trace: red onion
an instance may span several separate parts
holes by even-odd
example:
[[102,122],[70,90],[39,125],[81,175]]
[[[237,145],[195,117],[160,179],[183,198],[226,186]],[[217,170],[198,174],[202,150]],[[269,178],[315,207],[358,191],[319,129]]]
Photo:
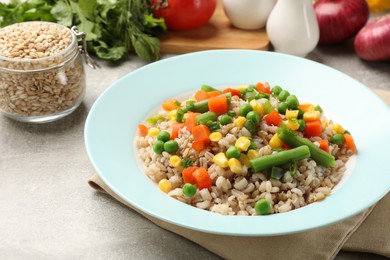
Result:
[[381,61],[390,60],[390,15],[386,15],[375,19],[370,22],[361,29],[356,36],[354,43],[354,47],[356,52],[358,56],[365,60],[370,61]]
[[318,21],[320,32],[319,44],[330,45],[340,43],[352,37],[366,24],[369,16],[369,10],[368,5],[365,0],[319,0],[314,3],[314,8]]

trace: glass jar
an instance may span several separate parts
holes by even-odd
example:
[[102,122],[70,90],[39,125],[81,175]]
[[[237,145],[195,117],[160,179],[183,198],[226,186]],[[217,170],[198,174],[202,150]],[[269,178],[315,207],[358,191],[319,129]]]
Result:
[[78,45],[80,34],[85,42],[85,34],[81,34],[76,30],[58,24],[46,22],[25,22],[4,27],[0,31],[0,111],[6,116],[18,121],[40,123],[52,121],[63,117],[73,112],[82,102],[86,89],[86,76],[81,57],[84,49]]

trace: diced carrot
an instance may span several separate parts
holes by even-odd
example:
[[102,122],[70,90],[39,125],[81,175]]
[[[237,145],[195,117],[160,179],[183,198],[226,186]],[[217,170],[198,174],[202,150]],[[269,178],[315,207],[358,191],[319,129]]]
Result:
[[273,126],[271,125],[278,126],[282,123],[282,118],[278,112],[279,111],[274,110],[273,111],[265,116],[264,117],[265,120],[268,125]]
[[257,90],[267,94],[271,94],[271,89],[263,84],[264,83],[258,82],[256,85]]
[[229,108],[227,97],[223,95],[219,95],[221,96],[210,97],[208,103],[209,111],[214,112],[220,115],[223,114],[227,113]]
[[193,174],[194,179],[196,184],[199,189],[208,188],[210,188],[212,183],[210,176],[205,168],[201,167],[200,167],[194,171]]
[[194,138],[194,141],[201,141],[205,143],[209,143],[210,142],[209,135],[210,137],[210,132],[209,128],[205,125],[198,125],[192,128],[192,134]]
[[196,181],[193,175],[193,173],[200,168],[196,166],[193,166],[183,169],[182,173],[182,177],[185,184],[186,183],[196,184]]
[[148,127],[143,124],[139,124],[138,126],[139,134],[142,136],[146,136],[148,133]]
[[231,88],[227,88],[223,90],[222,93],[231,93],[232,96],[236,96],[241,97],[241,96],[240,92],[236,89]]
[[344,141],[348,148],[354,152],[355,153],[357,153],[357,149],[353,138],[350,134],[344,134]]
[[207,145],[207,143],[203,141],[195,141],[192,143],[192,147],[195,151],[200,152],[206,149]]
[[195,97],[196,101],[201,101],[213,97],[221,95],[221,92],[219,91],[209,91],[199,90],[195,93]]
[[322,126],[321,121],[320,119],[316,119],[314,120],[306,121],[306,127],[304,131],[304,133],[305,137],[310,138],[316,136],[321,136],[323,128],[322,130]]
[[309,111],[309,109],[313,107],[313,105],[309,103],[303,103],[298,105],[298,109],[299,109],[305,112]]
[[185,121],[185,125],[187,126],[187,130],[191,132],[194,126],[195,127],[197,125],[196,122],[196,116],[200,115],[202,113],[188,112],[187,111],[188,115],[188,116]]
[[167,111],[171,111],[176,109],[180,107],[180,105],[179,105],[177,100],[175,99],[169,99],[165,101],[162,104],[163,109]]
[[207,92],[202,90],[198,90],[195,94],[195,97],[196,101],[200,101],[204,100],[208,98],[208,96]]
[[170,139],[173,140],[178,137],[178,135],[179,129],[180,129],[186,125],[183,123],[174,122],[171,127],[171,135]]
[[206,92],[207,94],[207,98],[215,97],[221,95],[221,92],[219,91],[210,91]]
[[319,148],[329,153],[329,141],[326,139],[322,139],[317,141],[319,144]]

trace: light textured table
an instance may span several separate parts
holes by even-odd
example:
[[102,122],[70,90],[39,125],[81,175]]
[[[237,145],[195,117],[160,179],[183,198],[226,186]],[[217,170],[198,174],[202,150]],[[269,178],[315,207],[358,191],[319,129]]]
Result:
[[[147,63],[132,56],[128,60],[118,64],[99,61],[104,68],[94,71],[87,68],[88,89],[83,103],[73,114],[56,122],[40,125],[20,123],[0,116],[0,259],[218,259],[218,257],[193,243],[158,227],[136,213],[118,203],[109,197],[94,191],[87,184],[87,179],[94,171],[85,150],[83,131],[87,114],[97,97],[111,84],[121,77]],[[349,45],[331,48],[319,48],[309,55],[310,59],[326,64],[346,73],[370,87],[390,90],[390,63],[363,63],[353,52]],[[336,259],[383,259],[378,256],[340,252]]]

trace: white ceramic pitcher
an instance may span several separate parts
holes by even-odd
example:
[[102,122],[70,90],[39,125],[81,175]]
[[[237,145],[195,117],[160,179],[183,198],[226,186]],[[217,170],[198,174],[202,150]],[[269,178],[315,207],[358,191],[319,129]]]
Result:
[[316,16],[313,7],[312,0],[278,0],[269,16],[266,28],[268,36],[276,52],[280,52],[294,55],[304,57],[316,47],[319,39],[319,28]]

